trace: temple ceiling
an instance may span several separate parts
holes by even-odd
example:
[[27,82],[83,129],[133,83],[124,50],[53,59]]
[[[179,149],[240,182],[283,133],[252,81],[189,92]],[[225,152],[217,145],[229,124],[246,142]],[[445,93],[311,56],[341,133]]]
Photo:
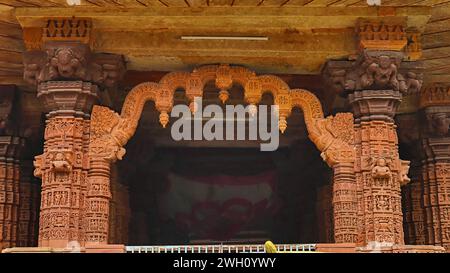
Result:
[[[298,74],[319,74],[327,59],[344,59],[356,53],[355,34],[354,29],[358,18],[381,18],[388,20],[401,21],[410,29],[417,29],[423,33],[423,54],[428,82],[450,82],[450,1],[382,1],[383,8],[367,7],[366,1],[356,1],[316,0],[312,1],[260,0],[199,1],[193,0],[151,0],[81,1],[81,6],[69,7],[66,0],[0,0],[0,83],[25,85],[22,79],[22,53],[25,49],[22,28],[42,27],[46,18],[55,16],[92,18],[93,28],[93,51],[121,54],[125,56],[128,70],[143,71],[160,71],[189,70],[202,64],[225,63],[244,65],[259,73]],[[268,40],[184,40],[186,36],[214,36],[264,37]]]

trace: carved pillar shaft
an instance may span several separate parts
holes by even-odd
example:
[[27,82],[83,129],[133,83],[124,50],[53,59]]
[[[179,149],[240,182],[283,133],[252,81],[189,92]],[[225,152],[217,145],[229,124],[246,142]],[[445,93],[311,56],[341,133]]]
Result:
[[435,85],[423,89],[420,94],[421,135],[422,151],[422,196],[424,217],[423,222],[426,232],[425,243],[442,246],[448,251],[450,251],[450,133],[449,129],[450,123],[450,88],[447,86]]
[[431,244],[444,246],[448,251],[450,248],[450,147],[447,143],[450,143],[450,138],[444,137],[437,139],[430,138],[423,140],[423,146],[427,153],[427,157],[424,161],[422,169],[423,181],[423,202],[425,214],[426,239],[426,243]]
[[359,202],[360,228],[360,234],[359,243],[364,244],[376,242],[399,244],[404,244],[403,227],[403,217],[401,207],[401,191],[400,186],[405,177],[404,168],[405,162],[400,160],[398,152],[398,143],[395,124],[392,119],[401,98],[399,91],[387,90],[362,90],[350,94],[350,99],[355,115],[357,137],[356,146],[359,157],[356,166]]
[[108,244],[109,224],[109,214],[111,194],[110,185],[110,173],[111,167],[109,161],[102,158],[91,158],[89,172],[88,176],[89,180],[89,185],[87,197],[87,202],[88,210],[86,216],[87,220],[86,237],[87,242],[91,243]]
[[24,143],[23,139],[18,137],[2,136],[0,139],[0,217],[0,226],[2,234],[0,236],[0,248],[5,248],[17,246],[17,237],[19,216],[20,196],[20,170],[19,166],[20,160],[20,150]]
[[44,138],[44,154],[35,157],[35,175],[42,178],[41,204],[39,234],[39,246],[66,247],[70,241],[74,241],[81,245],[84,245],[84,222],[85,199],[87,187],[87,172],[89,168],[89,160],[87,151],[89,126],[88,113],[96,99],[97,87],[85,82],[78,81],[74,82],[51,82],[43,83],[39,86],[38,97],[43,100],[49,111]]
[[95,106],[93,112],[91,123],[90,141],[89,146],[90,166],[88,175],[89,185],[87,197],[87,208],[86,218],[87,222],[86,229],[86,242],[93,244],[107,244],[109,237],[110,210],[111,190],[111,163],[117,159],[121,159],[125,152],[121,145],[117,137],[112,138],[108,136],[113,127],[117,125],[119,117],[115,112],[105,107]]
[[354,164],[353,160],[348,162],[341,162],[333,166],[334,175],[333,182],[333,198],[334,228],[334,233],[335,243],[356,243],[358,235],[357,224],[357,195],[354,170]]

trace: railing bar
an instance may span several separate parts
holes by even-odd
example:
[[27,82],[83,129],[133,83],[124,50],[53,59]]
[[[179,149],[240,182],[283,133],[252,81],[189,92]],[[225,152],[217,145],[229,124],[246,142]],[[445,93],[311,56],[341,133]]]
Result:
[[[263,253],[267,252],[263,244],[248,244],[244,245],[236,244],[235,245],[231,244],[227,245],[221,244],[215,245],[187,245],[165,246],[126,246],[126,252],[129,253],[198,253]],[[281,245],[276,245],[277,250],[281,252],[282,251],[316,251],[316,244],[283,244]]]

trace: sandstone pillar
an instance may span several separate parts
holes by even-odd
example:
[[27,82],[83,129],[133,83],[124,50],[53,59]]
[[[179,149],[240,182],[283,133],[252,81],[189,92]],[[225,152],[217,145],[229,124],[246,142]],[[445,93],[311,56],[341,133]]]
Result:
[[19,136],[19,120],[18,97],[18,93],[15,86],[10,85],[0,86],[0,99],[1,103],[0,110],[0,249],[18,246],[27,244],[29,235],[27,231],[30,225],[26,211],[27,205],[30,200],[28,193],[28,184],[25,182],[31,178],[29,174],[21,168],[25,162],[23,152],[25,144],[25,138]]
[[[360,19],[355,33],[359,39],[359,54],[356,59],[352,58],[347,61],[330,61],[325,68],[324,73],[329,90],[348,100],[349,106],[354,115],[354,140],[352,144],[356,154],[354,164],[346,166],[341,163],[346,169],[337,174],[335,168],[335,180],[344,174],[348,182],[355,179],[356,185],[346,184],[350,187],[342,192],[356,191],[357,215],[356,231],[357,239],[351,240],[339,241],[335,235],[336,242],[355,242],[363,246],[373,243],[404,244],[403,223],[401,200],[401,186],[409,182],[407,175],[410,162],[401,160],[398,151],[398,141],[394,117],[403,95],[420,89],[422,83],[417,74],[410,70],[401,71],[402,60],[407,59],[407,34],[402,25],[397,22],[377,22]],[[334,192],[333,198],[337,198],[338,194]],[[335,207],[335,223],[337,212]],[[349,211],[347,206],[344,210]]]
[[17,234],[19,217],[20,195],[20,177],[19,158],[20,150],[24,143],[22,138],[9,136],[0,136],[0,229],[2,234],[0,236],[0,248],[7,248],[17,246]]
[[[46,247],[67,247],[69,243],[75,246],[84,245],[85,239],[85,231],[88,225],[85,212],[88,205],[86,201],[88,193],[88,185],[87,176],[90,165],[89,159],[90,113],[92,107],[97,101],[99,89],[112,87],[123,72],[122,56],[107,54],[92,54],[88,42],[88,37],[81,37],[73,34],[81,32],[78,28],[83,27],[82,34],[90,33],[90,22],[84,19],[61,19],[60,24],[57,19],[48,21],[51,28],[44,32],[43,40],[38,50],[27,51],[24,55],[24,78],[28,83],[37,85],[37,96],[42,102],[48,112],[44,138],[44,153],[36,157],[34,162],[35,170],[34,174],[42,179],[42,187],[39,232],[39,246]],[[45,37],[54,30],[56,34]]]
[[401,161],[398,152],[398,144],[395,124],[393,118],[397,107],[401,99],[400,91],[390,90],[362,90],[353,92],[349,97],[355,115],[356,137],[356,146],[358,157],[355,169],[357,179],[358,197],[360,206],[359,217],[359,243],[365,244],[373,242],[400,244],[404,244],[403,227],[403,219],[401,205],[401,184],[407,172],[406,168],[407,162]]
[[347,161],[339,162],[333,168],[334,177],[333,178],[333,199],[332,199],[334,219],[334,235],[335,243],[353,243],[357,242],[358,235],[357,224],[357,204],[357,189],[356,178],[354,172],[354,165],[355,163],[352,159]]
[[89,112],[97,97],[97,87],[88,82],[78,81],[51,81],[39,84],[38,97],[42,100],[48,111],[44,139],[44,153],[36,157],[34,164],[36,168],[35,175],[42,178],[41,206],[39,230],[39,246],[46,247],[66,247],[72,241],[82,245],[84,241],[84,228],[83,224],[87,186],[87,172],[89,168],[89,162],[87,150],[89,137]]
[[450,136],[449,132],[450,118],[450,87],[437,85],[422,90],[420,99],[421,115],[421,141],[423,154],[422,163],[422,191],[417,194],[422,194],[422,199],[425,217],[424,222],[426,234],[425,239],[427,244],[442,246],[448,251],[450,250]]
[[[424,226],[425,219],[423,199],[422,154],[421,144],[419,131],[421,122],[419,118],[419,106],[420,90],[416,90],[404,95],[400,106],[395,117],[397,128],[401,156],[411,161],[409,175],[411,182],[402,187],[402,205],[404,217],[405,243],[411,245],[423,245],[427,244],[426,238],[425,225]],[[422,71],[421,65],[415,67]],[[403,63],[402,67],[406,66]]]

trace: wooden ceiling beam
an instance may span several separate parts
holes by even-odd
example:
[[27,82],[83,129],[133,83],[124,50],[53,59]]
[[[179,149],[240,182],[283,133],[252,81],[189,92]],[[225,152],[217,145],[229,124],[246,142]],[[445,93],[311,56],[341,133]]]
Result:
[[[188,7],[147,7],[143,8],[83,7],[61,8],[16,8],[15,14],[22,27],[42,27],[46,19],[57,16],[60,17],[82,17],[93,18],[95,29],[128,29],[137,30],[175,28],[183,28],[188,29],[205,27],[212,28],[227,28],[252,29],[289,28],[307,29],[322,28],[339,28],[354,27],[358,18],[375,18],[380,19],[379,9],[371,7],[261,7],[256,8],[243,6],[229,7],[214,6],[205,8],[201,7],[196,8]],[[431,17],[431,7],[400,7],[395,9],[395,16],[388,16],[382,19],[389,21],[406,22],[407,26],[422,29]]]

